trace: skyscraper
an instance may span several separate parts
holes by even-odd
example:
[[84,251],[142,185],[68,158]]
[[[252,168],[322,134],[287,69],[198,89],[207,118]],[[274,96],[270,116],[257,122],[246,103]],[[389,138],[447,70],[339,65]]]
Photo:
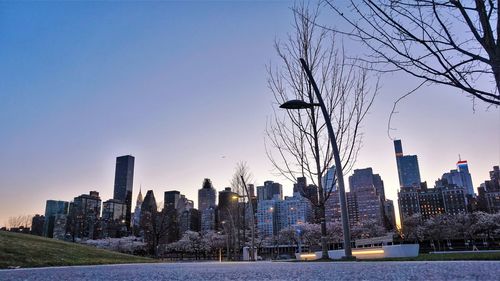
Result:
[[216,191],[212,184],[211,179],[205,178],[202,185],[202,188],[198,190],[198,207],[201,221],[200,226],[201,230],[204,231],[215,230],[216,220]]
[[333,166],[332,166],[328,169],[327,170],[322,179],[322,184],[325,191],[336,191],[337,187],[335,181],[336,168],[334,164]]
[[141,209],[142,204],[144,200],[142,194],[142,190],[140,189],[139,193],[136,200],[136,204],[133,218],[132,223],[133,228],[134,226],[134,232],[139,233],[135,231],[138,230],[140,225]]
[[283,198],[282,185],[276,182],[270,181],[265,181],[263,186],[258,186],[257,189],[257,199],[260,200],[273,200],[271,199],[282,200]]
[[66,215],[68,214],[69,202],[64,201],[48,200],[46,202],[45,217],[43,235],[46,237],[52,238],[53,237],[53,233],[56,215]]
[[481,184],[478,190],[478,201],[480,210],[491,213],[495,213],[500,212],[500,170],[499,166],[494,166],[492,171],[489,171],[490,179]]
[[173,191],[166,191],[164,194],[164,208],[169,211],[176,210],[177,210],[178,206],[179,200],[181,197],[180,192],[175,190]]
[[238,194],[232,191],[230,187],[226,187],[224,190],[219,192],[218,197],[218,217],[219,229],[223,229],[223,224],[226,224],[227,227],[229,223],[230,224],[235,225],[236,218],[238,213],[237,212],[237,206],[238,201],[237,198]]
[[471,196],[475,196],[474,189],[472,181],[472,178],[468,168],[468,164],[466,160],[459,160],[457,163],[457,168],[459,173],[460,173],[462,180],[464,189],[465,189],[467,194]]
[[205,210],[216,206],[216,191],[212,184],[211,180],[207,178],[205,178],[202,185],[202,188],[198,190],[198,208],[201,213]]
[[399,177],[400,187],[412,187],[419,188],[421,181],[418,162],[418,159],[416,155],[404,155],[403,152],[401,140],[395,140],[394,143],[395,152]]
[[114,238],[119,237],[126,233],[127,229],[124,222],[125,218],[126,205],[119,200],[115,199],[110,199],[104,202],[103,202],[101,226],[102,234],[101,232],[101,237],[110,237]]
[[134,167],[135,158],[129,154],[125,156],[121,156],[116,158],[115,180],[114,185],[114,194],[113,198],[122,201],[126,206],[126,211],[125,222],[128,229],[130,228],[131,216],[131,208],[133,187]]
[[69,211],[69,219],[68,223],[70,226],[71,231],[73,236],[80,238],[88,238],[93,239],[97,238],[98,234],[98,228],[99,218],[101,214],[101,200],[97,191],[90,191],[89,195],[83,194],[74,198]]

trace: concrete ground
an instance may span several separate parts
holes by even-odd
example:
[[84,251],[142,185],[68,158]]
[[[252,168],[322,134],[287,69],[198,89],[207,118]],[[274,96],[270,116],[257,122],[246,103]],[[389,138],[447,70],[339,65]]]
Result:
[[254,263],[242,262],[231,262],[223,263],[211,262],[189,263],[138,264],[91,266],[60,267],[25,269],[0,270],[0,280],[4,281],[13,280],[35,280],[44,281],[67,280],[135,280],[141,281],[154,280],[178,280],[193,281],[226,280],[235,281],[242,280],[246,281],[255,280],[281,280],[285,281],[302,280],[410,280],[482,280],[500,280],[500,261],[434,261],[432,262],[309,262],[305,263],[289,262],[258,262]]

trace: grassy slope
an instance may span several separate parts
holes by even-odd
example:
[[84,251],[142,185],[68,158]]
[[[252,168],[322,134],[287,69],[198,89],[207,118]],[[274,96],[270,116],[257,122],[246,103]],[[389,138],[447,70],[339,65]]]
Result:
[[127,263],[154,262],[152,259],[123,254],[82,245],[55,240],[31,235],[5,232],[0,230],[0,268],[6,268],[10,266],[30,267],[53,266],[76,265],[105,264]]

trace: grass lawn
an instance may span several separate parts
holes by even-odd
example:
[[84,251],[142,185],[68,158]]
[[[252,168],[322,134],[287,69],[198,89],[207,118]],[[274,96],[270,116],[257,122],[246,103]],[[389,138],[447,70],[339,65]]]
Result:
[[141,263],[156,262],[155,260],[148,258],[129,255],[72,243],[31,235],[0,231],[0,268],[7,268],[12,266],[29,267],[57,266],[78,265],[112,264],[125,263]]
[[410,258],[390,258],[378,259],[362,260],[365,261],[443,261],[466,260],[500,260],[500,252],[485,252],[481,253],[458,253],[436,254],[419,254],[419,256]]

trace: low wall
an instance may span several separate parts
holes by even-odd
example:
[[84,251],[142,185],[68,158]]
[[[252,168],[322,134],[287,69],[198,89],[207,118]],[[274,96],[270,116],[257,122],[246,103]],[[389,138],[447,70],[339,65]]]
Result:
[[[418,256],[419,250],[419,244],[401,244],[399,245],[391,245],[379,247],[369,248],[356,248],[352,250],[353,255],[358,259],[370,259],[387,258],[410,257],[414,257]],[[329,257],[332,259],[341,259],[344,255],[344,250],[335,250],[333,251],[329,251]]]
[[[354,248],[352,252],[356,259],[370,259],[389,258],[410,257],[414,257],[418,256],[419,250],[419,244],[403,244],[399,245],[391,245],[379,247],[367,248]],[[316,260],[321,258],[322,251],[318,252],[310,253],[296,253],[296,260]],[[334,260],[341,259],[344,255],[344,249],[340,250],[334,250],[328,251],[329,258]]]

